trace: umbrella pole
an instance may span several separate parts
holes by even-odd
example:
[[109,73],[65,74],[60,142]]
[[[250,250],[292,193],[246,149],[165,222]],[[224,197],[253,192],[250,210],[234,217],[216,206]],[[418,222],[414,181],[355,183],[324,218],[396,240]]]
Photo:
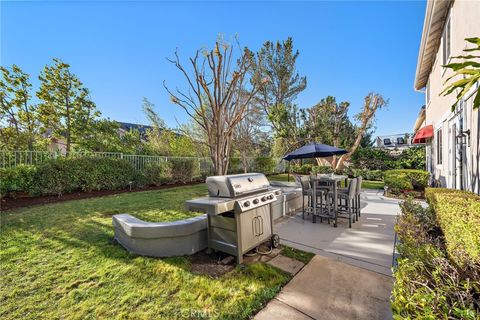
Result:
[[287,180],[289,183],[290,179],[290,161],[288,161],[288,171],[287,176],[288,178]]

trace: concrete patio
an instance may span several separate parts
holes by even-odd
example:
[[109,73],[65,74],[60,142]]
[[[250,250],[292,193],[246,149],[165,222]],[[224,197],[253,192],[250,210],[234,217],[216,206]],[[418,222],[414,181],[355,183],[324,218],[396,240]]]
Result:
[[383,320],[392,318],[389,302],[392,283],[391,271],[394,242],[394,224],[396,216],[399,212],[398,200],[383,197],[381,190],[364,190],[362,194],[362,216],[349,230],[347,220],[340,220],[337,229],[325,222],[312,223],[311,216],[306,216],[304,221],[301,213],[286,218],[275,225],[275,232],[279,234],[283,244],[317,254],[282,290],[267,306],[256,315],[255,319],[374,319]]
[[284,219],[275,225],[275,233],[279,234],[283,244],[299,249],[335,259],[339,261],[386,275],[391,276],[392,257],[394,242],[394,223],[399,210],[399,200],[384,197],[382,190],[363,190],[361,197],[362,207],[360,220],[353,224],[351,229],[348,228],[348,220],[340,219],[337,229],[324,220],[322,224],[318,218],[316,223],[312,223],[311,216],[306,216],[303,221],[301,212]]

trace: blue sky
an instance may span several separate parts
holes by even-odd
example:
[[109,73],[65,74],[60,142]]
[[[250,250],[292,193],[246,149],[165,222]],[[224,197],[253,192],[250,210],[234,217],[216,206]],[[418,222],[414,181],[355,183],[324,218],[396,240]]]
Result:
[[183,111],[171,103],[162,85],[164,80],[172,86],[184,87],[183,79],[173,65],[165,61],[178,48],[181,57],[187,60],[198,48],[211,47],[219,33],[228,36],[237,34],[242,45],[257,51],[265,40],[282,40],[292,35],[295,47],[300,51],[298,71],[307,77],[307,89],[298,96],[297,103],[300,107],[310,107],[328,94],[350,102],[352,115],[360,110],[365,95],[371,91],[379,92],[391,100],[389,108],[377,114],[377,135],[411,131],[419,109],[423,102],[423,94],[413,91],[413,83],[425,9],[424,1],[387,2],[180,2],[132,1],[38,2],[1,2],[1,65],[8,66],[15,63],[32,75],[34,86],[38,84],[37,77],[41,69],[56,56],[71,65],[73,70],[91,91],[93,99],[104,116],[115,120],[140,123],[147,122],[141,111],[142,97],[146,97],[155,104],[159,113],[169,126],[175,127],[177,122],[185,122],[187,118]]

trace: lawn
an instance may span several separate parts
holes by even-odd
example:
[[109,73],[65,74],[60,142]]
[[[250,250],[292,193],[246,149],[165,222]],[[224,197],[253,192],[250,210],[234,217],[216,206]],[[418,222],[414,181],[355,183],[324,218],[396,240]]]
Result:
[[[362,188],[367,189],[383,189],[384,187],[384,183],[383,181],[363,180],[362,184]],[[276,175],[273,175],[268,177],[269,180],[274,181],[288,181],[288,175],[286,174],[280,174]],[[294,180],[293,176],[291,174],[290,176],[290,181],[293,182]],[[343,181],[342,183],[342,187],[344,185]]]
[[0,256],[0,318],[5,319],[48,319],[59,318],[78,319],[111,318],[173,319],[178,318],[214,318],[245,319],[273,297],[289,279],[288,275],[266,264],[257,263],[236,269],[217,279],[195,274],[190,271],[189,259],[185,257],[159,259],[137,256],[128,253],[113,240],[111,216],[118,213],[129,213],[139,218],[150,221],[170,221],[192,216],[183,210],[183,202],[188,199],[206,194],[206,188],[204,184],[160,190],[121,194],[112,196],[65,202],[10,211],[1,213]]

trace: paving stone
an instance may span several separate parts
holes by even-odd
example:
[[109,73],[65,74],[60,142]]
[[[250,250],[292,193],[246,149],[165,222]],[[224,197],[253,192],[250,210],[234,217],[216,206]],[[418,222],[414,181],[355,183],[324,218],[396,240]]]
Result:
[[280,269],[293,275],[297,274],[303,267],[304,263],[294,259],[280,255],[279,255],[267,262],[269,264]]

